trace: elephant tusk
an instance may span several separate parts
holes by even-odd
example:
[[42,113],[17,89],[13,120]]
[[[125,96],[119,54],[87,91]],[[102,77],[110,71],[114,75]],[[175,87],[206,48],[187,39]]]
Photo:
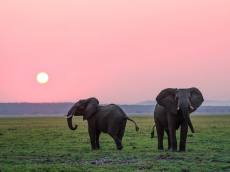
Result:
[[180,108],[180,105],[178,100],[177,105],[177,109],[179,112]]
[[66,115],[66,119],[72,118],[74,116],[75,110],[73,110],[73,111],[70,115]]
[[196,109],[192,106],[191,102],[192,101],[189,101],[190,109],[192,110]]
[[72,118],[71,114],[70,116],[66,115],[66,119]]

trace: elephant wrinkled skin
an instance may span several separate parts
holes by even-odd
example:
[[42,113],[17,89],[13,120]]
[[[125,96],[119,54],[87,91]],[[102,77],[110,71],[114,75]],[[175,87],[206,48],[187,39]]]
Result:
[[158,140],[158,149],[163,151],[163,144],[164,130],[168,136],[168,149],[172,151],[177,151],[176,131],[180,126],[180,140],[179,151],[186,151],[186,142],[188,130],[188,126],[194,134],[194,129],[192,123],[190,119],[190,113],[194,112],[202,103],[204,100],[201,92],[197,88],[179,89],[168,88],[163,90],[159,94],[156,99],[157,103],[154,113],[154,119],[156,127]]
[[107,105],[101,106],[103,105],[99,105],[99,101],[95,98],[89,98],[87,99],[81,100],[74,104],[73,106],[69,111],[67,115],[67,122],[70,129],[73,130],[77,129],[77,126],[73,126],[72,123],[72,119],[74,115],[77,116],[83,116],[83,119],[88,121],[88,132],[90,137],[91,145],[91,146],[93,150],[98,149],[100,148],[99,141],[99,137],[101,133],[101,132],[108,133],[114,140],[116,144],[118,150],[121,150],[123,148],[122,144],[122,140],[125,130],[127,120],[128,120],[132,121],[135,125],[136,129],[137,132],[139,129],[136,123],[132,119],[128,118],[122,109],[118,106],[114,104]]

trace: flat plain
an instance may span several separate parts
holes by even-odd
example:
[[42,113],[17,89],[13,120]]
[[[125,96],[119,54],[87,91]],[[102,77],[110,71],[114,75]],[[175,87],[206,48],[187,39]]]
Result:
[[[115,150],[115,145],[111,137],[103,133],[100,138],[101,150],[95,151],[91,151],[87,129],[87,122],[82,120],[82,118],[75,118],[73,122],[79,125],[78,129],[74,131],[69,130],[65,118],[56,117],[6,118],[0,118],[0,172],[6,172],[10,171],[23,172],[29,171],[34,172],[59,171],[81,171],[85,172],[130,171],[134,172],[143,171],[160,171],[164,172],[169,171],[188,172],[192,171],[197,172],[216,171],[230,171],[230,115],[223,116],[219,115],[215,116],[196,116],[191,116],[196,133],[192,135],[189,131],[189,136],[187,142],[187,152],[183,153],[172,153],[166,150],[162,152],[157,150],[157,141],[156,137],[151,140],[150,135],[153,123],[153,118],[149,117],[133,117],[140,127],[140,131],[136,132],[132,123],[128,122],[123,140],[124,149],[120,151]],[[165,148],[167,148],[167,138],[165,138]],[[179,140],[179,132],[177,136]]]

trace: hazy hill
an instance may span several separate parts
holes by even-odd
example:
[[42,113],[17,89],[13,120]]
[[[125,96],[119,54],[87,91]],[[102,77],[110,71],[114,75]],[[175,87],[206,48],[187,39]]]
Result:
[[[54,116],[62,116],[66,115],[68,111],[73,104],[74,103],[0,103],[0,116],[21,116],[28,115],[37,116],[41,115],[44,116],[49,115],[49,116],[53,115]],[[153,103],[149,105],[147,103],[143,104],[129,105],[120,105],[123,110],[127,113],[131,115],[136,114],[141,114],[152,115],[154,110],[154,103]],[[230,114],[230,106],[205,106],[205,105],[201,107],[194,113],[199,114]]]

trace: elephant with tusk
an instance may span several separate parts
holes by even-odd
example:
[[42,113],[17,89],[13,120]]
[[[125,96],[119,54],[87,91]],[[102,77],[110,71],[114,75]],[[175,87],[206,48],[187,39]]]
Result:
[[[172,151],[177,151],[176,131],[180,126],[180,140],[179,151],[186,151],[186,143],[188,128],[189,127],[193,133],[195,132],[190,117],[190,113],[194,112],[204,101],[202,94],[199,89],[195,88],[181,89],[168,88],[161,91],[156,99],[157,103],[154,113],[154,119],[157,132],[158,140],[158,149],[163,151],[163,142],[164,130],[168,136],[168,149]],[[152,137],[154,132],[154,128],[153,126]]]
[[91,147],[94,151],[95,150],[100,148],[99,141],[99,137],[101,133],[101,132],[106,133],[108,133],[114,140],[116,144],[118,150],[121,150],[123,148],[122,144],[122,140],[125,130],[127,120],[128,120],[134,123],[137,131],[139,130],[138,126],[137,126],[136,122],[129,118],[120,107],[114,104],[104,105],[105,106],[99,105],[99,101],[95,98],[93,97],[86,99],[80,100],[76,103],[73,106],[69,111],[67,115],[67,121],[68,125],[71,130],[75,130],[77,129],[77,125],[73,126],[72,121],[73,116],[83,116],[83,120],[87,120],[88,124],[88,131],[90,138],[91,143]]

